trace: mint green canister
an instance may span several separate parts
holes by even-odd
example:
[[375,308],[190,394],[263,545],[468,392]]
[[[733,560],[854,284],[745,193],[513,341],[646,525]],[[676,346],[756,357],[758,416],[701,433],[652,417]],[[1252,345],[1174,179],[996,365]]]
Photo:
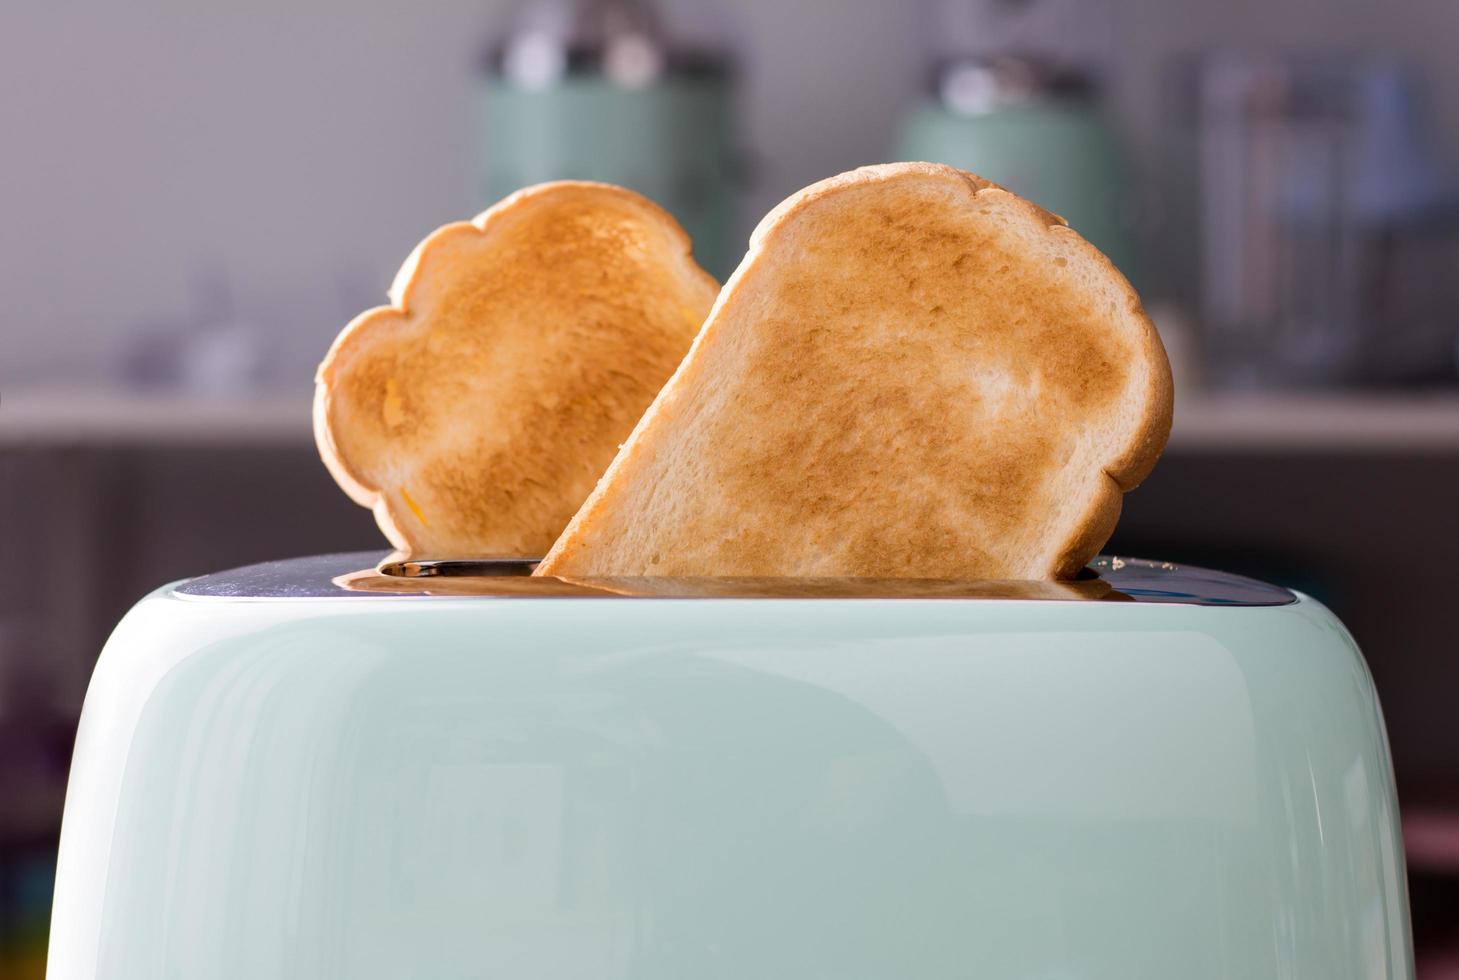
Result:
[[1035,60],[959,58],[937,68],[933,93],[905,119],[897,149],[900,159],[939,162],[976,173],[1063,217],[1074,229],[1102,251],[1127,277],[1138,280],[1133,231],[1130,178],[1124,151],[1099,102],[1097,88],[1091,79]]
[[738,262],[742,247],[733,226],[737,186],[733,58],[725,47],[676,37],[654,6],[626,0],[578,0],[574,3],[534,2],[520,10],[508,31],[489,48],[478,84],[479,182],[483,207],[527,185],[559,179],[596,180],[625,186],[646,196],[672,213],[692,238],[697,262],[723,280]]

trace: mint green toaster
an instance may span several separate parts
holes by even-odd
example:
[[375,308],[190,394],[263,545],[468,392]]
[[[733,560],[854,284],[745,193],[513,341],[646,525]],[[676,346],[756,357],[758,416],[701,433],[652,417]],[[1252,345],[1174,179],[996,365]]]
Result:
[[1384,728],[1369,674],[1349,634],[1313,599],[1236,576],[1135,560],[1100,559],[1087,579],[1064,585],[790,580],[561,580],[524,578],[530,562],[377,562],[356,553],[272,563],[175,583],[144,599],[120,624],[98,662],[80,725],[64,819],[50,951],[51,980],[472,977],[532,980],[803,980],[990,978],[1410,980],[1413,970],[1399,824]]

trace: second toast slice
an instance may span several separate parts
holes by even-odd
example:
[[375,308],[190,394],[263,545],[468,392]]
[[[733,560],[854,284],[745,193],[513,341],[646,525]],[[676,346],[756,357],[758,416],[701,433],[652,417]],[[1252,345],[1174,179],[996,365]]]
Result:
[[1119,514],[1121,497],[1149,472],[1169,433],[1172,393],[1164,351],[1132,288],[1106,259],[1056,217],[981,178],[933,164],[894,164],[857,170],[810,186],[767,215],[692,348],[587,501],[538,568],[538,574],[565,576],[812,576],[1046,579],[1073,576],[1107,539]]

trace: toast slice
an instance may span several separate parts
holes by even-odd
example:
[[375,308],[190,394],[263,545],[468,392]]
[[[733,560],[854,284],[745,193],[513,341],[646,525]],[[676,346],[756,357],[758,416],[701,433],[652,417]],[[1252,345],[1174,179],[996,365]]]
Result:
[[1122,496],[1146,476],[1166,442],[1172,414],[1171,379],[1163,348],[1133,289],[1105,257],[1050,213],[978,177],[941,165],[906,163],[863,168],[818,183],[790,197],[766,216],[684,360],[536,573],[575,578],[623,576],[821,576],[1031,580],[1073,577],[1098,550],[1117,523]]
[[684,355],[718,292],[718,283],[692,261],[688,236],[667,213],[636,193],[602,183],[564,182],[528,187],[470,221],[447,225],[427,237],[405,262],[390,291],[391,305],[369,310],[350,323],[334,342],[317,373],[314,424],[320,456],[351,499],[372,510],[390,543],[405,553],[459,556],[539,556],[551,545],[613,458],[615,452]]

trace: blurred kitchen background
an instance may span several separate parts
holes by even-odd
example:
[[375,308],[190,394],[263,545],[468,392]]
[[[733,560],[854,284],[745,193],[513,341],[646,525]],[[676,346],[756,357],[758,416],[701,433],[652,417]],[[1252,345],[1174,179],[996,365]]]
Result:
[[1110,551],[1225,566],[1310,591],[1331,604],[1361,641],[1384,700],[1401,791],[1421,977],[1459,977],[1459,336],[1459,5],[1449,0],[918,0],[677,0],[562,3],[267,1],[251,4],[9,0],[0,13],[0,793],[0,977],[41,977],[56,837],[71,739],[91,665],[112,624],[139,595],[170,579],[263,559],[380,545],[372,519],[337,490],[314,454],[308,412],[313,367],[340,326],[382,296],[408,250],[435,225],[469,216],[520,185],[557,177],[595,177],[633,185],[671,208],[692,232],[701,261],[723,278],[756,220],[790,191],[858,164],[908,158],[948,161],[1003,182],[1058,212],[1106,250],[1140,288],[1169,348],[1180,388],[1174,434],[1164,463],[1132,497]]

